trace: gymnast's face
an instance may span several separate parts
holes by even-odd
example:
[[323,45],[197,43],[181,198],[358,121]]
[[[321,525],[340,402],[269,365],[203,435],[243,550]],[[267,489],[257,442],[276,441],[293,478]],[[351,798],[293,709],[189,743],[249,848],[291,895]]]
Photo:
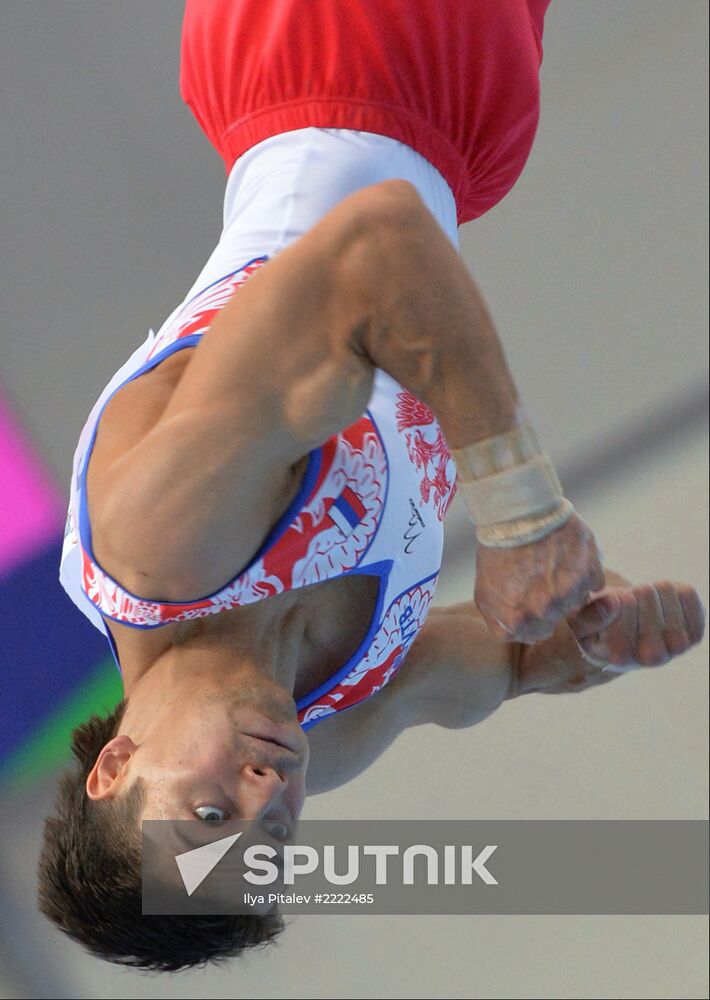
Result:
[[94,799],[109,798],[126,793],[136,778],[143,778],[144,792],[142,819],[201,819],[207,822],[224,819],[263,820],[287,828],[276,835],[283,836],[293,828],[305,800],[305,781],[309,752],[308,741],[298,722],[294,702],[260,684],[253,690],[243,683],[233,690],[206,690],[185,699],[166,696],[162,705],[153,705],[153,715],[148,717],[139,704],[128,706],[117,736],[104,747],[87,782],[87,794]]

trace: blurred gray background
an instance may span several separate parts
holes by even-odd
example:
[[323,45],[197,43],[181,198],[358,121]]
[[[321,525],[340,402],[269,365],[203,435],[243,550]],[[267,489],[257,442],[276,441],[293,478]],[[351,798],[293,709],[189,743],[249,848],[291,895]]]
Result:
[[[496,320],[524,401],[572,499],[595,530],[610,566],[637,582],[666,578],[692,582],[707,602],[707,4],[698,0],[554,0],[546,16],[540,129],[526,172],[502,204],[461,231],[463,252]],[[98,393],[126,358],[181,300],[219,239],[225,178],[221,162],[178,97],[178,64],[182,3],[177,0],[1,0],[0,5],[0,339],[0,381],[64,490],[78,433]],[[91,960],[34,911],[34,872],[42,821],[53,796],[55,774],[31,794],[4,796],[0,818],[0,997],[532,997],[707,997],[706,917],[298,917],[276,947],[224,969],[150,978]],[[367,774],[334,793],[308,800],[305,818],[704,818],[707,814],[707,645],[666,667],[626,677],[576,698],[533,696],[505,706],[476,730],[450,731],[427,727],[403,736]],[[469,598],[473,584],[473,537],[457,499],[452,509],[437,604]]]

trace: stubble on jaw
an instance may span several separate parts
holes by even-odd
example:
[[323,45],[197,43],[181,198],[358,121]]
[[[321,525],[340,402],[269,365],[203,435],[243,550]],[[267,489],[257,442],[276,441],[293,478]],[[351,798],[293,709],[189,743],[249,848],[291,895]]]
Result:
[[294,701],[283,690],[279,690],[270,680],[263,683],[244,679],[236,685],[226,685],[223,689],[206,692],[203,696],[206,703],[226,709],[230,721],[238,711],[253,710],[277,723],[289,723],[297,720],[297,713]]

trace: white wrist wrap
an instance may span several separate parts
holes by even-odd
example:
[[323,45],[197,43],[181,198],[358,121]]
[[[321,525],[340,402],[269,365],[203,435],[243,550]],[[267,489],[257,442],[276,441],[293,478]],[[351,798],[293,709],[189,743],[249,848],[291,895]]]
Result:
[[565,499],[552,462],[541,450],[534,431],[526,424],[510,432],[492,437],[460,450],[450,450],[458,471],[459,488],[477,529],[477,537],[481,544],[494,547],[516,547],[533,543],[555,530],[575,512],[572,504]]
[[512,548],[531,544],[545,537],[566,522],[575,511],[574,506],[564,497],[557,508],[545,514],[503,522],[497,524],[477,527],[476,536],[481,545],[499,548]]

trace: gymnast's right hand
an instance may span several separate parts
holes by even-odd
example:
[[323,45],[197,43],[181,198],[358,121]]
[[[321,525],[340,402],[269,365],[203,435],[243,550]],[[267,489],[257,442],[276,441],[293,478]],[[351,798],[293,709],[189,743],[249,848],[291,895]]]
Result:
[[478,545],[476,562],[475,602],[494,637],[509,642],[533,643],[551,636],[560,621],[567,618],[588,602],[591,593],[602,590],[605,585],[605,577],[594,536],[588,527],[575,513],[561,526],[543,538],[531,544],[513,548],[496,548]]

